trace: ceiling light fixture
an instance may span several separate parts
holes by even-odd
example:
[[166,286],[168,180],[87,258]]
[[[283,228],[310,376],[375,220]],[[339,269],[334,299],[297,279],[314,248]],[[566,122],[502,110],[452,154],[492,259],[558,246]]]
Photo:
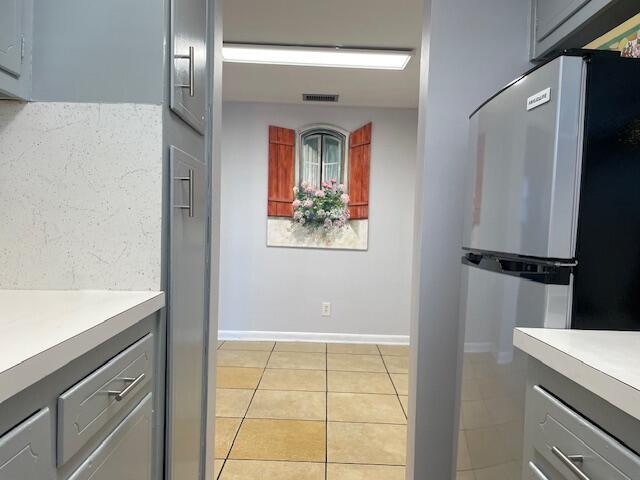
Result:
[[334,47],[317,47],[255,44],[225,43],[223,47],[223,58],[224,62],[305,66],[366,69],[404,70],[412,55],[412,50],[365,49]]

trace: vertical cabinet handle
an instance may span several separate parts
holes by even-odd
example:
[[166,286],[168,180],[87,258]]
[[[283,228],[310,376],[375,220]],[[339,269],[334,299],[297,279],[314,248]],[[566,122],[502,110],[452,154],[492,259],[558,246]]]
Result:
[[175,208],[180,209],[184,209],[188,210],[189,217],[194,217],[194,173],[193,169],[189,169],[188,176],[174,177],[174,180],[183,182],[188,182],[188,205],[176,205]]
[[189,88],[189,95],[194,98],[195,92],[195,72],[194,51],[194,47],[190,45],[189,49],[188,54],[175,54],[174,57],[176,59],[187,59],[189,62],[189,68],[188,83],[184,84],[179,84],[175,87],[182,88]]

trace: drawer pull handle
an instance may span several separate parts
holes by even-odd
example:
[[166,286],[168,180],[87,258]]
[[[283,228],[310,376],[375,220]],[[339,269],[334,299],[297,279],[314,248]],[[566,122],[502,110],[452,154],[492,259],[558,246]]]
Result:
[[580,480],[590,480],[590,478],[579,468],[577,464],[582,465],[584,460],[584,457],[580,455],[573,455],[569,456],[563,453],[560,449],[553,445],[552,449],[552,453]]
[[180,209],[184,209],[188,210],[188,216],[193,218],[194,214],[194,170],[189,168],[188,172],[188,176],[173,177],[175,181],[183,181],[188,183],[189,191],[189,197],[187,205],[175,205],[175,208]]
[[188,84],[179,84],[174,86],[180,88],[188,88],[190,97],[194,97],[195,93],[195,72],[194,51],[194,47],[190,46],[187,54],[175,54],[174,57],[176,59],[185,59],[189,61],[188,80]]
[[107,391],[107,393],[111,395],[115,395],[115,400],[119,402],[127,396],[134,388],[140,384],[145,377],[145,373],[141,373],[138,377],[134,378],[124,378],[120,380],[132,382],[121,391]]
[[548,478],[533,461],[530,461],[528,465],[530,470],[532,471],[538,480],[549,480]]

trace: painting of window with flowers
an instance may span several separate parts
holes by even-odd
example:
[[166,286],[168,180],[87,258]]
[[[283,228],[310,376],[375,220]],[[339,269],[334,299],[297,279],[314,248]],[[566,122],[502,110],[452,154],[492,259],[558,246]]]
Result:
[[640,12],[584,47],[588,49],[599,49],[617,51],[624,57],[636,58],[640,58]]
[[269,127],[267,227],[267,245],[277,247],[321,248],[336,249],[366,250],[368,246],[369,206],[369,182],[371,155],[371,141],[372,123],[367,124],[351,133],[338,127],[327,125],[312,125],[297,130],[273,126]]

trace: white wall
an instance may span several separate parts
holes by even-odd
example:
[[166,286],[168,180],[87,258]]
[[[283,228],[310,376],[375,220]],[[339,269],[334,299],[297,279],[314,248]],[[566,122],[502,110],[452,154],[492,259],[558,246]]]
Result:
[[527,68],[529,28],[530,0],[488,0],[481,2],[466,0],[425,0],[417,179],[419,187],[416,194],[415,292],[412,315],[412,353],[410,375],[409,429],[407,479],[421,480],[426,479],[448,480],[454,478],[457,413],[456,396],[457,382],[456,366],[459,362],[464,338],[459,336],[460,262],[463,219],[463,204],[466,166],[468,159],[468,115],[485,99]]
[[[220,331],[310,332],[377,335],[409,335],[412,244],[417,120],[417,111],[412,109],[354,108],[230,102],[223,105],[222,183],[220,321]],[[329,123],[351,131],[370,121],[373,121],[370,195],[369,249],[365,252],[266,247],[268,140],[268,125],[296,128],[313,123]],[[323,301],[332,302],[332,317],[320,317],[320,308]]]
[[0,262],[0,289],[94,289],[155,290],[160,289],[162,189],[162,134],[161,105],[74,103],[25,103],[4,100],[0,105]]

